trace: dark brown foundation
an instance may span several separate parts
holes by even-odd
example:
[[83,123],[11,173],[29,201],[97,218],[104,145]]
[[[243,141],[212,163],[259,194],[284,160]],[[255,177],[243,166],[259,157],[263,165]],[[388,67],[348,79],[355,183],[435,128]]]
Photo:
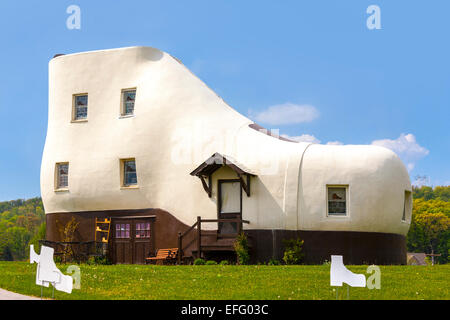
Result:
[[253,246],[252,257],[260,261],[266,261],[272,258],[279,260],[283,258],[284,248],[283,239],[299,238],[304,240],[303,251],[305,255],[304,259],[304,263],[309,264],[321,264],[327,261],[331,261],[331,255],[342,255],[344,259],[344,264],[367,264],[390,265],[406,264],[406,237],[397,234],[362,232],[332,231],[301,231],[279,230],[246,230],[252,240]]
[[[399,264],[406,264],[406,237],[397,234],[362,232],[328,231],[302,231],[280,230],[245,230],[251,245],[251,257],[253,263],[266,262],[272,259],[282,260],[284,249],[283,239],[301,238],[304,242],[303,246],[305,255],[304,264],[320,264],[331,259],[331,255],[343,255],[345,264],[376,264],[380,265]],[[115,218],[131,216],[135,217],[144,216],[152,216],[152,243],[149,250],[148,255],[154,255],[157,249],[166,248],[173,248],[178,246],[178,232],[185,232],[190,226],[181,222],[168,212],[160,209],[141,209],[137,210],[121,210],[57,213],[46,214],[47,227],[46,240],[55,241],[61,241],[59,228],[67,223],[74,217],[79,224],[73,241],[94,241],[95,218]],[[183,241],[184,255],[191,256],[196,244],[195,232],[191,232]],[[202,244],[208,245],[217,241],[217,231],[203,231]],[[114,234],[112,231],[109,245],[110,251],[114,252]],[[214,256],[214,253],[209,253],[209,256]]]

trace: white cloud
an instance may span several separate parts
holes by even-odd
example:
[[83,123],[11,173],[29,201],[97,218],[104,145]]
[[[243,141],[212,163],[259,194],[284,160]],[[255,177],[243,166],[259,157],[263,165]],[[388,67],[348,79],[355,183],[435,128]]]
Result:
[[294,141],[301,142],[305,142],[318,144],[321,142],[317,138],[312,135],[307,134],[303,134],[299,136],[291,136],[284,134],[283,134],[280,136]]
[[405,162],[408,169],[410,171],[414,168],[416,161],[424,157],[429,154],[428,150],[417,143],[414,135],[410,133],[406,134],[402,133],[399,138],[393,140],[389,139],[376,140],[372,142],[372,145],[382,146],[392,150]]
[[343,143],[339,141],[331,141],[326,143],[328,145],[343,145]]
[[257,122],[273,125],[277,125],[296,124],[300,123],[311,122],[319,116],[319,112],[314,106],[308,105],[301,105],[289,103],[283,103],[285,104],[274,105],[267,108],[266,110],[253,114],[250,112],[252,118]]

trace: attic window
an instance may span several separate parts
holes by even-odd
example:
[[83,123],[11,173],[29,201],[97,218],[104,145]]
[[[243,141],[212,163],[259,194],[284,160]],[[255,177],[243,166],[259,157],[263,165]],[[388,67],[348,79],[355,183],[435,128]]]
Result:
[[347,186],[327,186],[327,212],[328,216],[347,216]]
[[134,114],[134,109],[136,94],[136,89],[126,89],[122,91],[122,108],[121,115],[124,116],[130,116]]

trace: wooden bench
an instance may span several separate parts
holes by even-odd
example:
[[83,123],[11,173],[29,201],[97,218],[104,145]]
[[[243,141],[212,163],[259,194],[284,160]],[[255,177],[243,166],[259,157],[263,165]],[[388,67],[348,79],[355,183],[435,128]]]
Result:
[[146,258],[146,263],[149,263],[155,261],[156,264],[164,264],[165,261],[173,261],[177,258],[178,252],[178,248],[169,248],[167,249],[159,249],[155,257],[150,257]]

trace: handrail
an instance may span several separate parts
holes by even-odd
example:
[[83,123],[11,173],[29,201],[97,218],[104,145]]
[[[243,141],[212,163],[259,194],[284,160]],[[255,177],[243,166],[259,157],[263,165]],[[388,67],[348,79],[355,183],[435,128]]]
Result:
[[202,219],[201,222],[209,223],[218,222],[241,222],[249,224],[250,222],[248,220],[236,219]]
[[195,222],[191,227],[182,234],[181,233],[181,237],[183,237],[188,233],[194,229],[197,225],[197,222]]
[[201,224],[202,222],[206,223],[234,222],[238,223],[238,230],[237,234],[240,234],[242,227],[242,223],[250,224],[249,220],[244,220],[239,218],[231,219],[203,219],[199,216],[197,216],[197,221],[188,229],[184,233],[178,232],[178,263],[180,265],[183,254],[182,241],[185,236],[193,230],[197,225],[197,254],[199,258],[201,255]]

